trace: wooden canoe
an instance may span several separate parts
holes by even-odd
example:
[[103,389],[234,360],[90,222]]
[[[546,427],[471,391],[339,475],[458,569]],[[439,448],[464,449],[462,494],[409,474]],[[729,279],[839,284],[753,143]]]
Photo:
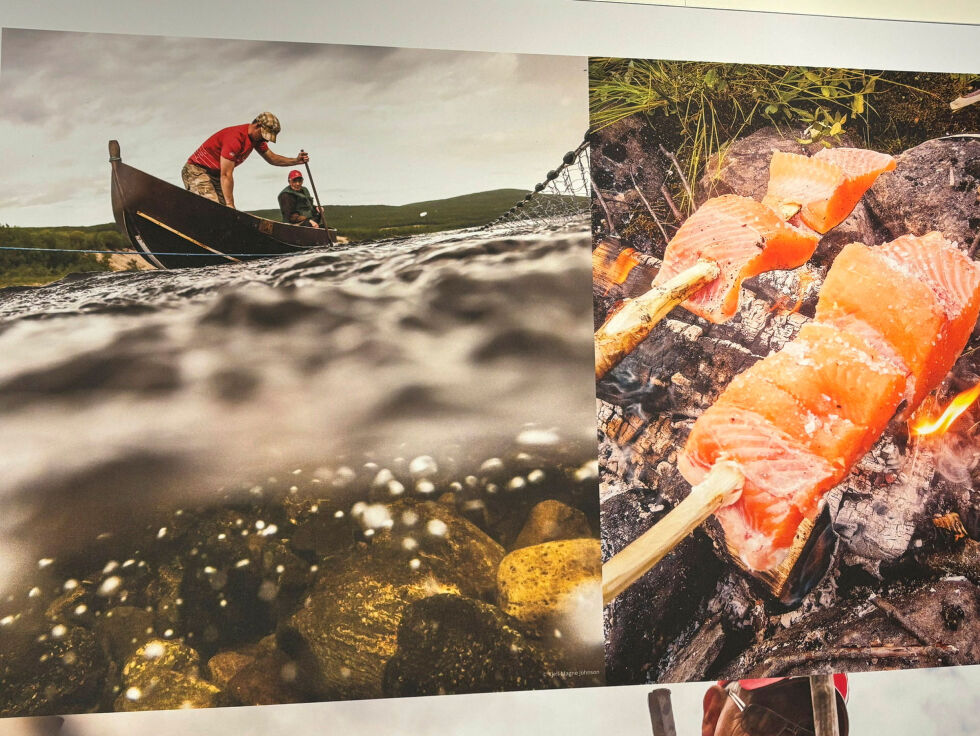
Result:
[[113,213],[118,227],[129,239],[134,249],[153,266],[168,269],[206,266],[295,253],[310,248],[330,246],[335,230],[305,227],[264,219],[226,206],[147,174],[122,162],[118,141],[110,141],[111,191]]

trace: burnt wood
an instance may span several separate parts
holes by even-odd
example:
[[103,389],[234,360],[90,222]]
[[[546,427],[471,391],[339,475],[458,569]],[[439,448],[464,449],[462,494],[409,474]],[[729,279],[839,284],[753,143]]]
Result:
[[153,266],[168,269],[209,266],[271,256],[286,255],[332,244],[331,231],[324,228],[305,227],[264,219],[205,198],[145,173],[122,162],[118,141],[109,141],[112,209],[117,226],[129,239],[134,249]]

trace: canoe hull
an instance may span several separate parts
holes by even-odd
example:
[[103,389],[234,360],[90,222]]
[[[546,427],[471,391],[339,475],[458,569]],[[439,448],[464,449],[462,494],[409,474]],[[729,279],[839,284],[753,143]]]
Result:
[[168,269],[201,267],[290,254],[313,248],[331,246],[330,233],[327,229],[304,227],[268,220],[228,207],[149,175],[121,162],[118,145],[113,140],[110,145],[112,209],[117,226],[129,239],[134,249],[153,266]]

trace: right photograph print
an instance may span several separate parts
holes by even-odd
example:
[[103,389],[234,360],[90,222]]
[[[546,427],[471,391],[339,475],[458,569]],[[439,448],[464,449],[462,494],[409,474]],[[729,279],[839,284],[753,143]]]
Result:
[[590,59],[593,282],[607,682],[611,684],[775,677],[980,663],[980,329],[980,75],[597,58]]

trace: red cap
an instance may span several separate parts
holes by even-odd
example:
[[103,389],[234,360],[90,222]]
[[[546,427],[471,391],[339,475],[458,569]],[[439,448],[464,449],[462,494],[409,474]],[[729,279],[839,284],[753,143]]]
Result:
[[296,178],[303,178],[303,174],[298,170],[291,170],[288,175],[288,180],[291,181]]
[[[760,689],[782,681],[795,678],[782,677],[772,678],[742,679],[738,681],[741,688],[748,691]],[[846,673],[833,674],[833,680],[836,689],[840,694],[846,703],[849,690]],[[723,687],[732,681],[724,680],[720,680],[719,685]]]

